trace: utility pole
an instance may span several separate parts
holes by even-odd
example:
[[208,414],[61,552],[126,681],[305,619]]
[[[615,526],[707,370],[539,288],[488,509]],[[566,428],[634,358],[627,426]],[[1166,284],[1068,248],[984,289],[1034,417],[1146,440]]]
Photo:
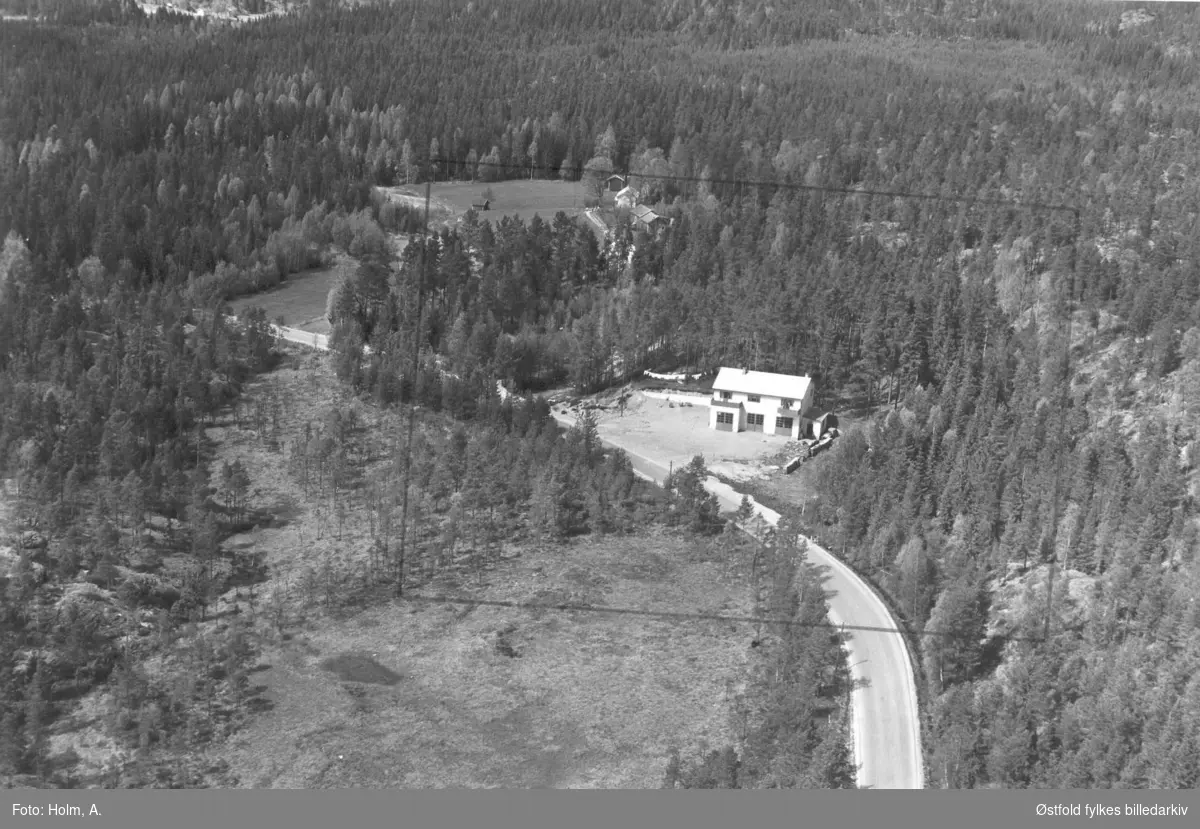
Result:
[[427,175],[421,251],[417,284],[417,310],[414,328],[410,383],[409,414],[406,439],[401,521],[399,547],[396,568],[396,597],[403,597],[404,566],[407,550],[406,546],[410,482],[411,478],[411,458],[416,406],[415,398],[417,373],[419,366],[419,358],[423,305],[423,293],[427,259],[429,211],[431,188],[431,180]]
[[[1065,428],[1071,385],[1070,357],[1073,319],[1072,308],[1075,274],[1077,266],[1077,251],[1081,233],[1080,211],[1077,207],[1074,211],[1074,237],[1072,243],[1070,269],[1066,299],[1064,306],[1066,317],[1066,332],[1064,348],[1062,387],[1058,433],[1055,450],[1060,452],[1065,442]],[[1060,458],[1055,464],[1054,485],[1052,496],[1051,526],[1049,536],[1050,558],[1047,583],[1047,602],[1042,641],[1048,642],[1053,611],[1054,591],[1057,560],[1057,538],[1061,498],[1060,491],[1060,481],[1063,462]]]

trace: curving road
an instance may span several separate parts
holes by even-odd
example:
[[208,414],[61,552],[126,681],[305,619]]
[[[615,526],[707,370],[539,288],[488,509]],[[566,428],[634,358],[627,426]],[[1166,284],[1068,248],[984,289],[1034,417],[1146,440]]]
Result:
[[[920,734],[920,721],[913,667],[907,647],[890,612],[870,586],[833,555],[808,538],[808,559],[825,570],[831,621],[836,625],[854,625],[845,638],[850,669],[857,686],[852,698],[854,752],[858,768],[857,783],[860,788],[891,789],[919,789],[925,786]],[[602,444],[626,452],[637,475],[661,485],[668,473],[668,466],[601,437]],[[743,495],[711,476],[705,484],[726,511],[737,510]],[[285,329],[276,329],[277,336],[321,350],[328,350],[327,337]],[[780,514],[754,502],[756,513],[774,527]],[[552,410],[556,421],[568,428],[574,424],[574,417]]]
[[[837,558],[808,538],[807,554],[810,562],[825,569],[831,621],[836,625],[853,625],[856,629],[846,632],[846,644],[851,673],[857,685],[852,700],[854,754],[859,767],[857,781],[859,788],[892,789],[917,789],[925,787],[920,734],[920,721],[913,667],[907,647],[890,612],[870,586]],[[602,437],[603,445],[624,450],[638,476],[661,484],[669,472],[667,466]],[[737,510],[743,495],[711,476],[704,486],[717,497],[723,510]],[[772,527],[779,521],[779,514],[755,502],[756,512]],[[565,427],[574,426],[574,417],[554,411],[555,420]]]

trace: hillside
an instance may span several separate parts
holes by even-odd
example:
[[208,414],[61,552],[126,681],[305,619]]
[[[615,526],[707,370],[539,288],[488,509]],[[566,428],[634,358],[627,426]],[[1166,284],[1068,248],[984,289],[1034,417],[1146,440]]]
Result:
[[[1200,366],[1200,98],[1194,52],[1200,20],[1192,6],[1002,0],[860,4],[523,0],[400,0],[386,5],[321,5],[240,25],[137,13],[122,3],[46,4],[41,19],[0,22],[0,51],[11,70],[0,88],[0,264],[0,472],[25,492],[18,520],[39,522],[49,587],[24,572],[5,620],[5,649],[42,630],[23,610],[30,593],[50,609],[83,569],[99,591],[130,567],[127,518],[138,496],[149,500],[184,556],[203,555],[232,502],[206,502],[202,431],[238,401],[271,360],[262,316],[241,332],[220,324],[223,303],[256,294],[312,320],[320,292],[301,276],[330,261],[349,262],[327,298],[332,370],[344,393],[384,410],[414,405],[445,419],[447,433],[427,444],[430,497],[442,509],[478,421],[499,425],[529,475],[492,482],[509,502],[464,507],[483,538],[518,532],[483,520],[507,509],[541,531],[571,536],[591,522],[649,521],[655,507],[609,496],[625,472],[587,454],[558,456],[513,426],[493,390],[502,381],[513,397],[567,387],[582,395],[616,387],[639,370],[738,365],[811,376],[826,399],[851,406],[853,427],[803,473],[801,523],[885,592],[920,644],[931,785],[953,787],[1194,787],[1200,747],[1195,472]],[[612,170],[627,174],[664,221],[651,228],[624,218],[603,242],[564,213],[483,221],[470,213],[397,251],[388,236],[420,230],[417,213],[381,195],[474,179],[598,195]],[[845,758],[813,759],[828,734],[766,720],[795,739],[802,762],[762,774],[761,746],[749,735],[675,776],[681,783],[833,785]],[[20,747],[0,762],[45,778],[43,712],[59,678],[26,661],[0,675],[0,722]],[[197,664],[242,658],[236,638],[190,656]],[[667,534],[713,529],[702,503]],[[120,683],[108,655],[89,666],[86,683]],[[93,630],[83,623],[55,646],[87,652]],[[735,776],[742,761],[761,773]]]

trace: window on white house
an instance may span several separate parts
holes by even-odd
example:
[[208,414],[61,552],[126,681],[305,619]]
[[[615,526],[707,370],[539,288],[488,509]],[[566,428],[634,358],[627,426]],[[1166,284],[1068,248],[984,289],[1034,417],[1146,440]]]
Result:
[[749,414],[747,417],[747,424],[753,426],[762,426],[764,423],[764,415],[760,414]]
[[760,396],[756,395],[748,395],[747,400],[754,403],[760,402]]
[[782,407],[785,408],[790,409],[794,407],[794,401],[790,399],[782,399]]
[[726,424],[731,425],[733,422],[733,414],[730,412],[719,412],[717,415],[717,424]]
[[793,418],[787,417],[777,417],[775,423],[776,429],[784,429],[790,431],[793,427]]
[[721,391],[720,394],[722,400],[731,400],[732,396],[732,393],[727,391]]

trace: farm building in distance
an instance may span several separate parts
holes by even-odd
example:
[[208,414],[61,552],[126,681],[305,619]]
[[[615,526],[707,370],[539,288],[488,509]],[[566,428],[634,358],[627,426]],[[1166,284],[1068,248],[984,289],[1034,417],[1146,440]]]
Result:
[[624,177],[618,174],[613,174],[606,179],[607,189],[611,192],[615,193],[623,190],[626,186],[626,181]]
[[713,384],[713,396],[710,409],[710,428],[723,431],[754,431],[786,436],[796,440],[811,433],[813,422],[808,416],[813,404],[813,385],[810,377],[761,372],[723,366]]

